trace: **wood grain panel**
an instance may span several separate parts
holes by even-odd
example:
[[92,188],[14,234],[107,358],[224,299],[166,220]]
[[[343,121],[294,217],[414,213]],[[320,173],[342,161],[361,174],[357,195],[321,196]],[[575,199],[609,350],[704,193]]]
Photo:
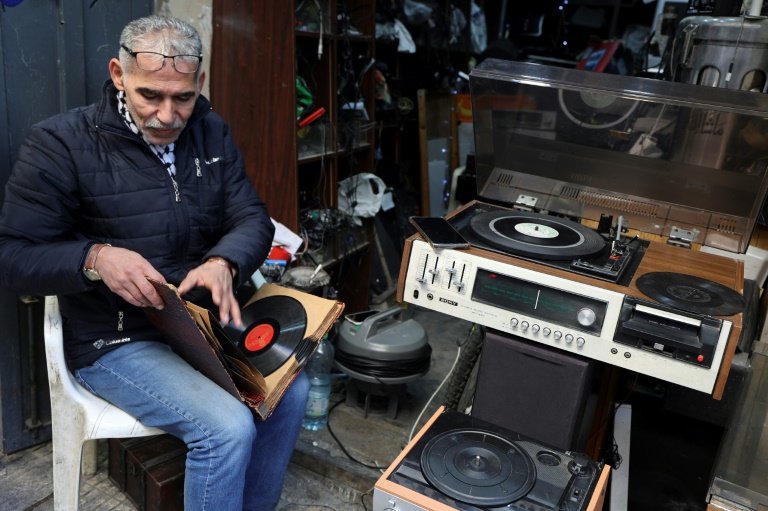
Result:
[[235,0],[214,0],[213,7],[214,27],[210,84],[213,109],[227,120],[244,158],[246,171],[255,187],[268,206],[271,217],[298,232],[298,187],[297,180],[294,62],[295,50],[293,9],[272,0],[239,1]]

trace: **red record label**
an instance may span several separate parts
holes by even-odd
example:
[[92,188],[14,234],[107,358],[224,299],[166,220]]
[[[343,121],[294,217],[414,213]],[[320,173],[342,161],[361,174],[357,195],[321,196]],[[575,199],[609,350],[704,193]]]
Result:
[[303,344],[307,321],[306,311],[299,300],[288,296],[270,296],[258,300],[243,308],[241,314],[245,329],[239,330],[227,325],[224,329],[230,339],[263,376],[267,376],[283,365]]
[[274,336],[275,330],[270,324],[261,324],[253,327],[246,336],[244,342],[244,347],[249,351],[253,352],[258,351],[269,345]]

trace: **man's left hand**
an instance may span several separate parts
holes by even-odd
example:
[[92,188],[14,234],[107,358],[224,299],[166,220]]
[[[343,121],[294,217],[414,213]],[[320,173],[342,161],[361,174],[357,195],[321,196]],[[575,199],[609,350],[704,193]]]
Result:
[[243,327],[239,305],[233,290],[233,276],[231,267],[220,263],[221,259],[212,258],[190,272],[178,287],[178,292],[183,295],[196,287],[206,287],[211,293],[213,301],[219,309],[220,319],[223,324],[228,324],[230,319],[238,329]]

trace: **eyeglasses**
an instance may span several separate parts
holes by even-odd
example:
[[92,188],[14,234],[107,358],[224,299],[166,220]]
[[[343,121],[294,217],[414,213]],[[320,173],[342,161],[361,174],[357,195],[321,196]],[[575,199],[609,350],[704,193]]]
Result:
[[175,70],[181,73],[188,74],[195,73],[198,69],[203,57],[202,55],[180,55],[170,56],[155,52],[141,51],[133,51],[124,45],[120,45],[123,49],[136,59],[137,64],[140,69],[151,72],[158,71],[164,67],[166,59],[172,59]]

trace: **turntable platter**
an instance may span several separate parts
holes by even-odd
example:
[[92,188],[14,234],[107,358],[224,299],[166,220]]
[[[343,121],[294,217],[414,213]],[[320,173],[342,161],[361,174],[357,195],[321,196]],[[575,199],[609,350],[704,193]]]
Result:
[[472,232],[483,241],[501,250],[525,257],[554,260],[567,260],[594,257],[606,249],[606,242],[600,234],[589,228],[562,218],[537,213],[505,210],[479,213],[471,218],[469,227]]
[[422,471],[426,479],[439,490],[457,500],[481,507],[504,506],[526,495],[534,485],[536,480],[536,469],[530,456],[509,440],[492,432],[475,429],[457,429],[444,432],[434,437],[424,448],[421,458]]

